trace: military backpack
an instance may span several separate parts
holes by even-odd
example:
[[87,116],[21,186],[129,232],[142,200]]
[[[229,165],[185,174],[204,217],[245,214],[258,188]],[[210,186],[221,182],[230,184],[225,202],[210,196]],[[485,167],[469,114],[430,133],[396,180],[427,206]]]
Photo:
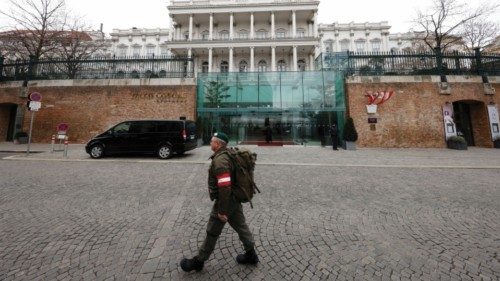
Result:
[[251,200],[256,192],[260,192],[255,183],[254,178],[254,172],[257,154],[252,152],[248,149],[235,147],[231,147],[226,150],[229,156],[233,163],[233,169],[232,173],[233,183],[233,189],[232,191],[234,195],[240,202],[245,203],[249,202],[252,209],[253,207]]

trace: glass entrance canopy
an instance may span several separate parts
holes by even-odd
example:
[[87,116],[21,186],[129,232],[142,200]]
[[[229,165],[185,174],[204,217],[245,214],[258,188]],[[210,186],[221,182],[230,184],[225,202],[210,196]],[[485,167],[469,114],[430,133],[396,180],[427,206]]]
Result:
[[222,131],[228,134],[230,141],[236,144],[258,144],[269,143],[279,145],[295,144],[314,145],[326,144],[330,142],[328,128],[333,123],[338,124],[340,135],[342,135],[345,111],[345,101],[343,76],[341,72],[331,71],[313,71],[307,72],[206,73],[199,73],[197,83],[197,98],[198,124],[206,143],[214,131]]

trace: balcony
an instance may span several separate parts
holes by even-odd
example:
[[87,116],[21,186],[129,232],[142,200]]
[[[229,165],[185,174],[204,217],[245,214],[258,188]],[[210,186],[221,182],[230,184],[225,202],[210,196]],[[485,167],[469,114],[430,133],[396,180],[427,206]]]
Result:
[[171,43],[185,43],[189,42],[196,43],[205,42],[219,42],[217,43],[224,42],[265,42],[274,41],[278,42],[299,41],[305,41],[318,40],[320,37],[308,36],[298,36],[294,38],[290,36],[280,37],[276,37],[272,39],[270,36],[256,36],[253,40],[249,37],[235,37],[232,39],[227,38],[229,37],[214,36],[212,40],[210,40],[207,38],[199,37],[195,37],[190,41],[186,38],[178,39],[172,39]]
[[198,6],[221,5],[231,5],[254,4],[258,4],[260,3],[264,4],[268,4],[299,3],[311,3],[320,2],[317,0],[170,0],[170,6]]

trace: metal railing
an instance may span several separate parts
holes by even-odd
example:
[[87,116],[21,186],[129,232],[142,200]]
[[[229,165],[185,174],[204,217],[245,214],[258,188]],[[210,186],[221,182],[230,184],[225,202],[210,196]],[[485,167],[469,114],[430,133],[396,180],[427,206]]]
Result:
[[6,62],[0,56],[0,81],[52,80],[65,79],[126,79],[149,78],[190,78],[194,77],[194,64],[192,58],[184,57],[175,57],[162,56],[156,57],[93,58],[86,60],[37,60]]
[[371,75],[439,75],[443,76],[450,75],[468,75],[491,76],[500,75],[500,54],[491,54],[481,53],[477,48],[474,54],[455,52],[442,53],[437,48],[434,52],[421,53],[401,52],[391,52],[357,53],[352,52],[334,53],[324,53],[316,59],[315,64],[317,69],[333,70],[339,70],[343,71],[348,75],[358,75],[362,76]]

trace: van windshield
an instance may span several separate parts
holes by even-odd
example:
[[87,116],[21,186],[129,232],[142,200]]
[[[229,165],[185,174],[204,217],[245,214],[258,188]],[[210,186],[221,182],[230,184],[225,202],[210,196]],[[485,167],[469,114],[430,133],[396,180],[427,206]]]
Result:
[[125,122],[120,124],[119,124],[112,129],[113,133],[129,133],[130,127],[130,122]]

